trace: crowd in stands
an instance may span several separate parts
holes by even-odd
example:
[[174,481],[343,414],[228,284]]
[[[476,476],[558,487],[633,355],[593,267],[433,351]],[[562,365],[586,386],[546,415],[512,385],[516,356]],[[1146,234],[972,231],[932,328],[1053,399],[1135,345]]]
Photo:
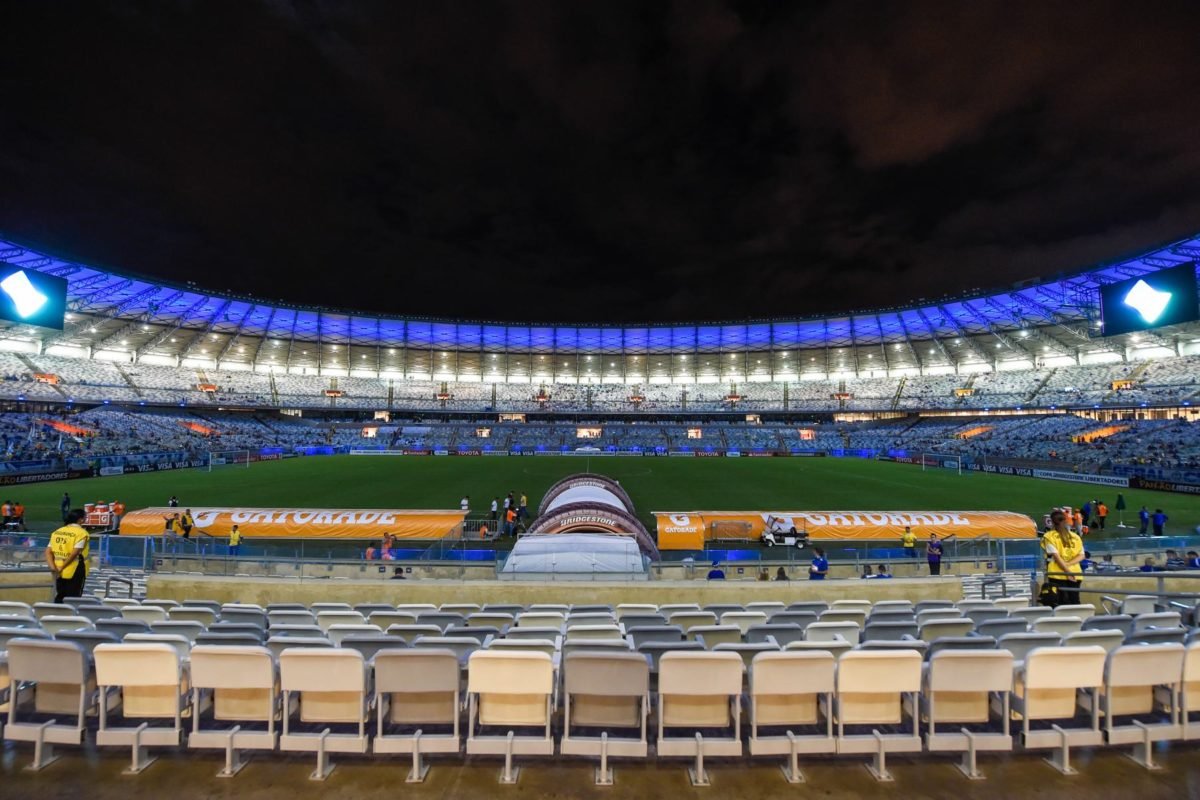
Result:
[[[59,401],[239,406],[287,408],[379,408],[463,411],[592,411],[612,413],[691,411],[880,410],[979,409],[1184,403],[1199,394],[1200,356],[965,374],[910,375],[899,377],[828,377],[788,381],[738,383],[735,393],[730,382],[691,384],[618,384],[449,382],[353,376],[329,376],[198,369],[0,352],[0,398]],[[38,380],[35,375],[54,376],[52,381]],[[1115,390],[1117,381],[1130,382]]]

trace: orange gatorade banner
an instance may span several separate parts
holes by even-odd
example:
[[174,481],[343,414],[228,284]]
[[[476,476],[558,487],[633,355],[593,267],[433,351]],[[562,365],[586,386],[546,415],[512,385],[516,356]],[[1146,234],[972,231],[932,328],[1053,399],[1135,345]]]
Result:
[[[388,533],[398,538],[419,539],[441,539],[460,531],[466,514],[457,510],[332,509],[234,508],[192,507],[195,530],[219,538],[227,538],[233,524],[237,524],[242,535],[248,538],[338,538],[377,539]],[[120,521],[120,535],[157,536],[164,532],[166,518],[176,513],[182,514],[184,508],[152,507],[129,512]]]
[[659,549],[703,549],[705,541],[724,538],[747,538],[758,541],[767,527],[782,533],[793,527],[815,540],[899,540],[906,526],[910,526],[918,539],[927,539],[931,532],[943,537],[954,535],[964,539],[981,537],[1030,539],[1036,537],[1036,524],[1029,516],[1011,512],[985,511],[804,511],[749,512],[696,511],[692,512],[655,512]]

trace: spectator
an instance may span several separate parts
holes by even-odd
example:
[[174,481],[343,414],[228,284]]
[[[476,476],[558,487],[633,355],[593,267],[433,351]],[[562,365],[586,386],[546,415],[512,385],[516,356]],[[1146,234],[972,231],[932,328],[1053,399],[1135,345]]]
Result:
[[60,504],[60,510],[63,521],[66,522],[67,515],[71,510],[71,499],[68,493],[64,492]]
[[1189,550],[1186,555],[1187,555],[1186,565],[1188,569],[1200,569],[1200,554],[1193,550]]
[[788,581],[789,577],[784,567],[780,566],[777,570],[774,580],[777,581]]
[[1162,571],[1162,568],[1158,566],[1154,558],[1152,557],[1147,557],[1144,562],[1144,563],[1139,569],[1140,572],[1155,572]]
[[901,537],[901,541],[905,552],[906,557],[913,559],[917,558],[916,543],[916,538],[909,526],[905,526],[904,532]]
[[505,513],[505,525],[506,535],[510,537],[516,537],[516,514],[514,509],[511,506],[506,508]]
[[770,576],[769,572],[767,568],[764,567],[760,569],[758,575],[757,580],[765,582],[770,580]]
[[944,540],[940,540],[936,533],[931,532],[927,549],[927,559],[931,576],[935,576],[940,575],[941,563],[944,542],[949,541],[955,537],[952,535]]
[[1091,559],[1091,555],[1089,551],[1085,550],[1084,553],[1084,557],[1080,564],[1082,571],[1086,573],[1093,571],[1093,563]]
[[1067,527],[1065,515],[1060,509],[1051,513],[1053,529],[1044,535],[1042,545],[1047,559],[1046,572],[1046,589],[1043,604],[1053,606],[1078,604],[1082,570],[1080,563],[1084,557],[1083,539]]
[[179,506],[179,501],[176,496],[172,495],[168,501],[168,507],[175,508]]
[[893,577],[890,573],[886,564],[881,564],[877,566],[877,571],[874,577],[877,579],[890,579]]
[[490,519],[493,524],[497,523],[498,517],[499,497],[494,497],[490,506]]
[[406,576],[404,573],[404,567],[398,566],[394,568],[393,573],[390,578],[392,580],[407,580]]
[[713,561],[710,569],[706,577],[707,580],[724,580],[726,576],[723,570],[721,569],[718,561]]
[[1092,505],[1092,501],[1089,500],[1084,503],[1080,509],[1082,517],[1081,518],[1081,525],[1091,525],[1092,513],[1093,509]]
[[1094,564],[1094,571],[1098,573],[1108,573],[1120,571],[1120,567],[1113,562],[1111,554],[1104,554],[1100,562]]
[[828,573],[829,565],[822,548],[816,547],[813,550],[814,554],[809,571],[809,580],[825,580]]
[[180,517],[179,522],[184,538],[189,538],[194,525],[194,519],[189,507]]
[[374,545],[369,545],[366,549],[364,555],[365,560],[374,560],[378,557],[378,552]]
[[1140,522],[1138,535],[1143,536],[1147,535],[1151,516],[1146,506],[1144,504],[1138,512],[1139,521]]
[[240,548],[242,540],[242,535],[238,525],[234,524],[231,529],[229,537],[229,555],[236,557],[240,554]]
[[521,493],[520,498],[518,512],[518,518],[523,520],[528,518],[528,499],[526,493]]
[[873,571],[871,565],[868,564],[863,566],[861,577],[861,579],[870,579],[874,578]]
[[1165,552],[1165,569],[1169,571],[1184,570],[1188,568],[1187,562],[1184,558],[1180,557],[1177,551],[1173,549],[1167,549]]
[[1106,521],[1109,511],[1107,505],[1101,501],[1097,501],[1097,517],[1100,529],[1104,530],[1106,525]]
[[1165,523],[1170,519],[1161,508],[1157,508],[1151,518],[1154,536],[1164,536]]
[[465,513],[469,513],[469,496],[464,495],[460,501],[460,510]]

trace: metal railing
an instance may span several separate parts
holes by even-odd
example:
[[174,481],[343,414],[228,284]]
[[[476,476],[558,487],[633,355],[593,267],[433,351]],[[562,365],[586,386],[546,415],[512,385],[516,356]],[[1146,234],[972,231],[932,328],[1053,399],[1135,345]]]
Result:
[[114,582],[125,585],[128,591],[128,597],[132,600],[135,587],[132,580],[119,576],[109,576],[105,582],[104,597],[111,597],[115,596],[111,592],[111,587]]

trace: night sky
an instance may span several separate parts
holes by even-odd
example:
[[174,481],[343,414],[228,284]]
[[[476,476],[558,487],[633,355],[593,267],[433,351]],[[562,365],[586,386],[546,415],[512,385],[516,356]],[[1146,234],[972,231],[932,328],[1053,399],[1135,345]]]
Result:
[[791,316],[900,304],[1087,266],[1200,230],[1200,5],[1192,3],[843,2],[811,5],[774,2],[306,2],[288,0],[4,1],[0,3],[0,232],[58,254],[167,279],[271,299],[399,314],[499,320],[666,321]]

